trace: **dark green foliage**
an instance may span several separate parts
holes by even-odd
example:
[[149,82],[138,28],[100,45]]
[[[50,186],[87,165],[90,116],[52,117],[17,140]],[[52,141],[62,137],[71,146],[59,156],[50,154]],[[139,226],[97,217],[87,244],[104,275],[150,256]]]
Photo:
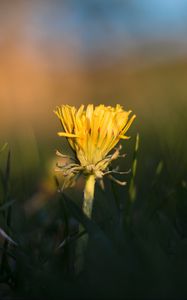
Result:
[[[146,160],[142,158],[142,147],[145,140],[141,139],[141,147],[137,150],[137,141],[132,161],[132,172],[126,176],[128,187],[120,187],[106,179],[104,193],[96,184],[96,188],[92,220],[88,219],[82,212],[80,202],[76,194],[70,196],[66,193],[58,193],[59,180],[55,179],[57,192],[50,195],[44,205],[30,215],[26,213],[24,206],[27,199],[23,202],[18,199],[16,194],[12,194],[12,185],[15,179],[11,177],[11,160],[10,151],[7,147],[3,150],[1,160],[1,190],[0,223],[1,234],[0,239],[0,290],[6,288],[6,293],[13,299],[17,297],[32,299],[39,298],[52,299],[56,297],[64,299],[69,298],[114,299],[185,299],[187,295],[186,279],[187,275],[187,186],[185,173],[182,168],[175,181],[171,176],[172,161],[169,169],[167,157],[155,154],[154,159],[142,173],[138,170]],[[75,249],[77,241],[83,234],[89,234],[89,239],[84,268],[80,274],[76,274],[75,267],[76,253]],[[34,189],[29,198],[36,194],[39,202],[41,194]],[[132,196],[132,188],[136,190],[136,197]],[[82,225],[83,230],[79,233],[79,224]],[[148,172],[149,176],[144,175]]]

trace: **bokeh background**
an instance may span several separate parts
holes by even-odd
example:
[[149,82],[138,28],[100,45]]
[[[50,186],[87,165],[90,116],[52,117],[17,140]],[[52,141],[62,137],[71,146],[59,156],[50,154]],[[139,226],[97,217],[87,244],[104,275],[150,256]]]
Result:
[[[68,144],[56,134],[61,126],[53,112],[57,105],[66,104],[77,106],[90,103],[112,105],[119,103],[127,110],[131,109],[138,116],[128,133],[132,139],[123,142],[124,150],[128,155],[121,163],[121,169],[130,169],[132,162],[137,131],[140,135],[136,181],[137,195],[136,204],[138,212],[149,203],[149,195],[154,198],[154,205],[161,207],[171,221],[181,217],[176,207],[181,199],[177,193],[180,188],[180,196],[186,193],[187,144],[186,140],[187,78],[187,0],[62,0],[5,1],[0,0],[0,143],[8,142],[11,153],[11,194],[21,201],[34,201],[34,206],[28,206],[27,210],[40,208],[51,195],[56,149],[68,153]],[[157,174],[162,168],[163,173],[157,186],[157,192],[151,190]],[[1,165],[5,164],[6,153],[1,155]],[[122,195],[124,191],[120,188],[117,192]],[[79,190],[82,198],[82,184]],[[159,200],[155,202],[156,194]],[[166,197],[168,201],[162,202]],[[186,255],[183,262],[186,262]]]
[[[34,161],[28,167],[32,168],[36,167],[39,153],[37,147],[44,140],[48,145],[42,153],[42,157],[53,155],[52,150],[57,147],[58,139],[54,138],[59,125],[53,113],[55,106],[61,104],[72,104],[78,106],[82,103],[102,103],[111,105],[119,103],[137,114],[136,131],[146,133],[154,143],[154,147],[159,148],[160,144],[156,137],[165,144],[169,143],[168,156],[173,154],[175,150],[184,148],[185,139],[183,135],[185,131],[186,106],[187,48],[187,1],[183,0],[144,0],[140,1],[134,0],[107,0],[47,1],[0,1],[0,59],[1,63],[0,74],[0,97],[1,109],[0,126],[1,140],[12,143],[19,158],[19,166],[29,164],[29,158]],[[142,140],[142,147],[146,144]]]

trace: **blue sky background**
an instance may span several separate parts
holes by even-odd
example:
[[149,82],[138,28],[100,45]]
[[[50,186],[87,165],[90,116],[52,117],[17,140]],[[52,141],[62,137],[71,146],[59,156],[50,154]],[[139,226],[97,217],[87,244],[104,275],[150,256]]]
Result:
[[[4,5],[0,4],[0,42],[3,35],[7,36],[6,30],[12,23],[13,33],[16,37],[18,32],[21,36],[20,42],[24,49],[40,49],[59,52],[59,56],[63,46],[69,48],[76,55],[85,57],[104,56],[123,56],[142,51],[149,45],[149,55],[169,55],[185,55],[187,47],[187,0],[62,0],[36,0],[32,1],[15,1],[15,3],[6,1]],[[166,50],[165,45],[169,45]]]
[[88,49],[97,50],[105,44],[107,45],[111,43],[112,46],[114,42],[120,43],[134,39],[138,41],[145,40],[163,39],[180,40],[180,39],[187,40],[187,0],[125,0],[121,1],[117,0],[73,0],[59,1],[55,1],[39,1],[30,7],[30,13],[27,19],[27,23],[25,27],[25,32],[27,37],[40,39],[45,38],[61,40],[68,35],[81,40],[83,49]]

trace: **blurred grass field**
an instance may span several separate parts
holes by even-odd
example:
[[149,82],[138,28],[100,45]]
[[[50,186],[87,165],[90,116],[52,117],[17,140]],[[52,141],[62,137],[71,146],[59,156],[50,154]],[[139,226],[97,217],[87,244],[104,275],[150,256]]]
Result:
[[[17,127],[7,127],[2,136],[1,145],[6,141],[9,146],[0,154],[2,178],[6,169],[8,151],[10,150],[10,174],[6,174],[6,179],[1,185],[1,228],[19,244],[15,246],[9,242],[1,241],[2,257],[6,258],[5,263],[1,262],[1,280],[8,288],[8,295],[24,297],[29,294],[31,299],[39,296],[44,297],[60,296],[77,298],[82,297],[133,298],[148,299],[178,297],[185,298],[186,294],[187,233],[186,210],[187,180],[186,175],[186,103],[187,89],[185,80],[187,75],[185,59],[146,66],[115,65],[109,68],[84,70],[86,81],[72,92],[70,88],[68,100],[63,94],[63,76],[51,80],[51,94],[41,89],[40,116],[35,106],[28,122],[25,117],[26,110],[22,120],[17,114],[11,116],[11,120],[18,117],[20,122]],[[83,179],[80,180],[75,188],[65,192],[66,197],[57,194],[54,180],[55,148],[68,154],[69,150],[68,143],[55,135],[59,128],[59,124],[52,110],[57,104],[66,103],[75,105],[100,102],[110,105],[120,104],[136,113],[137,118],[129,132],[131,140],[123,142],[123,149],[127,156],[118,162],[121,170],[128,170],[133,165],[133,159],[137,159],[137,171],[133,180],[133,186],[136,190],[136,197],[132,200],[128,191],[132,173],[125,176],[128,183],[127,187],[119,187],[106,181],[106,189],[103,194],[97,186],[95,200],[93,221],[85,220],[80,209],[83,193]],[[77,238],[77,222],[82,223],[90,237],[85,270],[80,276],[75,276],[73,264],[75,242]],[[134,158],[134,150],[137,131],[140,137],[139,148]],[[68,238],[69,242],[57,250],[58,245]],[[63,95],[55,99],[55,92]],[[56,79],[60,87],[56,90]],[[12,205],[5,205],[15,199]],[[82,77],[76,72],[75,78]]]
[[[8,1],[0,3],[0,102],[1,106],[0,113],[0,299],[49,299],[57,297],[65,299],[187,299],[187,256],[187,144],[186,137],[187,85],[186,8],[185,0],[169,1],[135,1],[41,1],[26,2],[17,0],[14,5]],[[131,110],[137,116],[128,133],[132,138],[121,142],[126,157],[114,162],[114,166],[119,165],[121,171],[132,169],[130,173],[117,177],[127,181],[127,185],[122,187],[110,182],[106,179],[104,192],[96,185],[92,220],[86,218],[81,209],[83,199],[84,177],[80,177],[75,187],[59,193],[58,190],[62,180],[54,171],[57,160],[56,149],[66,154],[73,154],[66,140],[56,135],[61,126],[53,111],[57,105],[66,104],[78,106],[89,103],[115,106],[118,102],[127,110]],[[76,244],[84,233],[89,233],[89,239],[84,268],[78,275],[75,270],[76,252]],[[85,229],[79,233],[79,223]]]
[[[63,151],[68,151],[68,144],[58,137],[56,133],[59,129],[59,124],[53,112],[56,105],[69,103],[67,104],[78,106],[82,103],[86,105],[89,103],[112,105],[119,103],[123,105],[125,109],[131,109],[137,116],[136,120],[130,133],[132,137],[128,143],[124,143],[124,151],[128,153],[128,157],[124,162],[129,168],[136,132],[139,132],[141,141],[139,173],[146,172],[146,169],[150,169],[155,167],[163,159],[171,177],[179,177],[185,172],[186,164],[186,150],[187,144],[185,139],[186,127],[186,103],[187,90],[186,83],[187,71],[185,59],[175,60],[157,64],[138,66],[131,63],[117,64],[111,67],[105,68],[95,68],[91,67],[87,70],[78,71],[76,70],[68,75],[65,82],[63,73],[50,79],[50,93],[48,86],[41,86],[40,91],[41,99],[37,98],[37,88],[33,82],[32,87],[34,94],[31,107],[27,106],[27,94],[20,88],[19,81],[24,81],[22,77],[18,79],[18,83],[15,92],[15,99],[19,99],[20,103],[15,103],[15,111],[12,109],[6,113],[5,107],[9,105],[6,97],[1,96],[2,101],[4,101],[4,112],[1,119],[2,124],[1,129],[1,144],[7,141],[12,150],[13,177],[19,178],[24,177],[25,179],[33,173],[42,174],[46,177],[45,173],[51,172],[50,167],[52,162],[55,158],[55,151],[57,148]],[[35,175],[27,181],[33,180],[34,184],[28,183],[27,189],[29,189],[37,184],[38,179]],[[77,87],[73,83],[84,76],[84,80]],[[43,76],[39,72],[38,79]],[[9,83],[7,80],[6,85],[8,90]],[[68,88],[67,81],[69,81],[69,86],[74,88]],[[39,101],[39,107],[34,103]],[[63,95],[65,90],[68,95]]]

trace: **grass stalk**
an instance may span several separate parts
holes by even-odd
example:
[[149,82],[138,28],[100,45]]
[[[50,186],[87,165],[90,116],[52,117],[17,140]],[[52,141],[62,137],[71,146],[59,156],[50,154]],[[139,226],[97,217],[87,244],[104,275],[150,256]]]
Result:
[[[95,176],[93,175],[89,175],[86,179],[85,187],[84,192],[84,197],[82,209],[85,215],[90,219],[92,218],[92,213],[94,196],[95,180]],[[84,266],[86,252],[88,245],[88,234],[83,234],[78,240],[76,251],[76,263],[75,270],[76,274],[78,274],[83,270]],[[79,224],[79,233],[83,232],[84,230],[82,224]]]

